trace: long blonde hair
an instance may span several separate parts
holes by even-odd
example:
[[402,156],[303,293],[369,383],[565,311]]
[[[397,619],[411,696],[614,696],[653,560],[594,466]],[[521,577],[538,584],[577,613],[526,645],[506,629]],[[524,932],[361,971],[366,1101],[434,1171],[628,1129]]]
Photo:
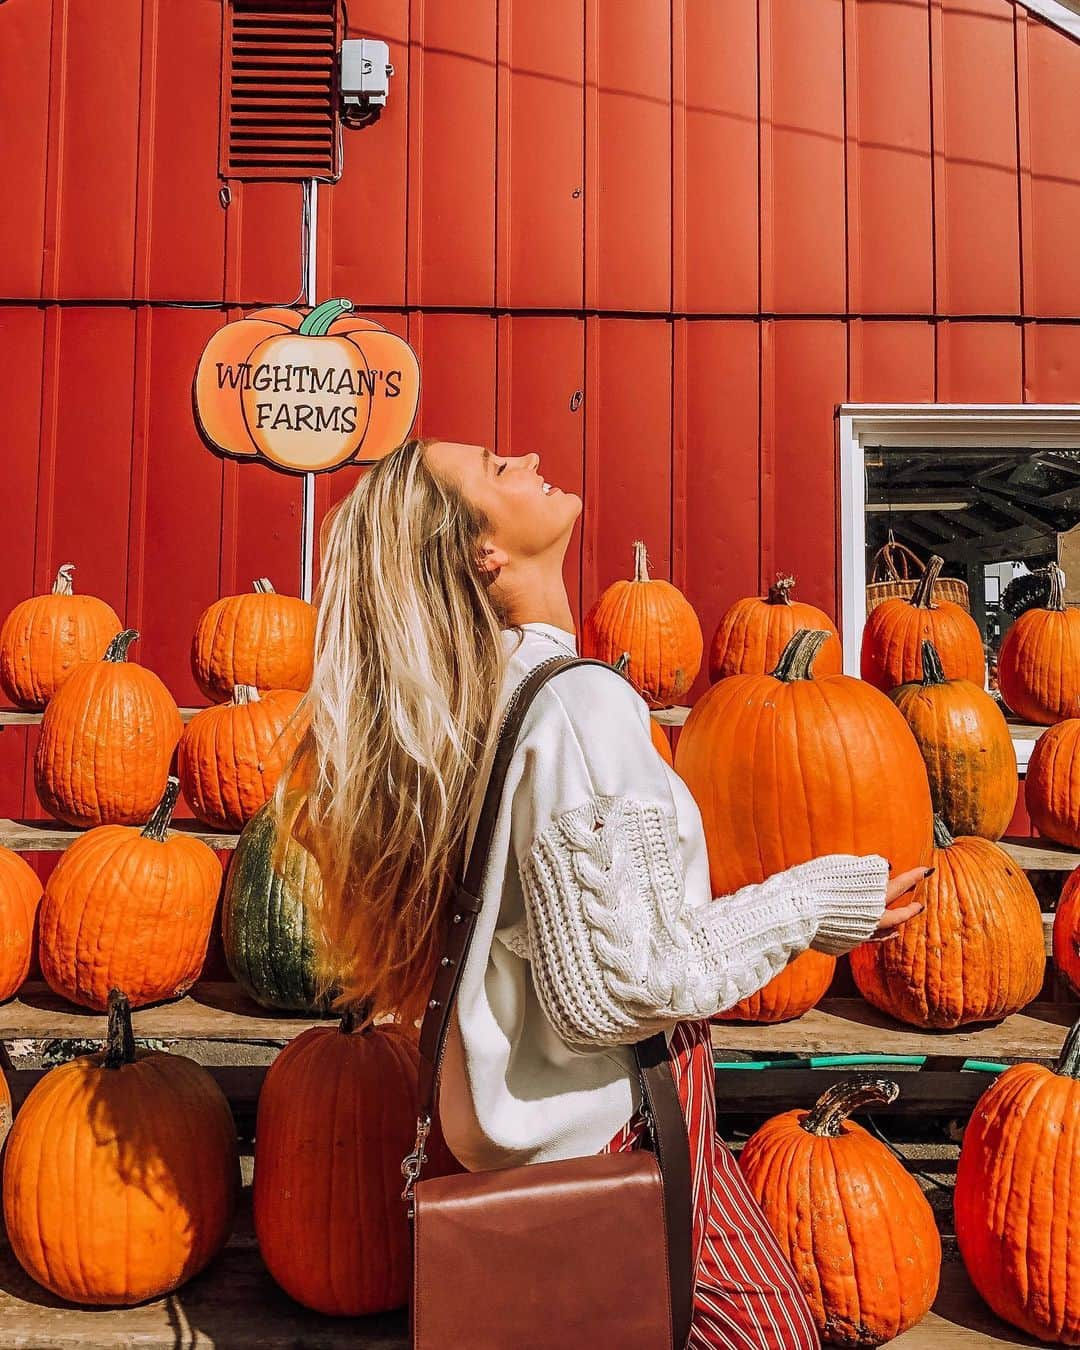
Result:
[[[477,772],[489,741],[504,667],[501,615],[477,563],[488,523],[455,489],[432,474],[423,456],[428,441],[410,440],[373,466],[337,509],[324,536],[313,678],[307,701],[311,722],[294,764],[308,791],[295,832],[315,856],[323,876],[323,895],[311,915],[323,987],[339,987],[341,1004],[368,1003],[372,1011],[413,1020],[423,1011],[444,935],[445,902],[460,861]],[[284,781],[277,800],[283,812],[288,791]]]

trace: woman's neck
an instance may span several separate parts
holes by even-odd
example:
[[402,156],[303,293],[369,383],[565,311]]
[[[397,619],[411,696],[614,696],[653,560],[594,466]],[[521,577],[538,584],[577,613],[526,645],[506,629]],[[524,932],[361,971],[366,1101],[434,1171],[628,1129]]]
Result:
[[575,631],[574,620],[561,571],[555,576],[526,571],[515,577],[500,576],[500,596],[509,624],[543,623],[571,633]]

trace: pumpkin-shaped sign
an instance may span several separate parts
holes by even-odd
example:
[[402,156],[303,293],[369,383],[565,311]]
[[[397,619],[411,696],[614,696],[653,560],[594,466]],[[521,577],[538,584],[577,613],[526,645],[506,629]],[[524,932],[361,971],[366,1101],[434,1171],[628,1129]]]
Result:
[[374,462],[405,441],[416,415],[419,393],[419,363],[407,342],[372,320],[352,316],[348,299],[327,300],[306,314],[287,308],[263,308],[218,330],[204,349],[194,379],[194,408],[201,432],[214,448],[236,456],[262,456],[281,468],[298,472],[330,470],[354,458]]

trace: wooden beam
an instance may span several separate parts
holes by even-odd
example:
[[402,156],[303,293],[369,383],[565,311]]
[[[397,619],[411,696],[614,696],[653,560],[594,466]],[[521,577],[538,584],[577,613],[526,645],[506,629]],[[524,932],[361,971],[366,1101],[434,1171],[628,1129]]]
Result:
[[891,1106],[875,1106],[874,1115],[910,1116],[943,1114],[967,1116],[977,1100],[994,1080],[993,1075],[975,1071],[910,1070],[897,1066],[882,1065],[879,1071],[872,1068],[787,1068],[768,1070],[725,1068],[715,1070],[717,1115],[776,1114],[790,1109],[809,1108],[827,1088],[860,1072],[878,1072],[898,1083],[901,1093]]
[[[14,725],[34,725],[40,723],[44,714],[39,711],[27,711],[10,708],[0,708],[0,727]],[[185,723],[191,721],[197,713],[204,709],[197,707],[180,707],[179,711],[182,719]]]
[[[0,845],[17,852],[49,852],[62,851],[85,833],[51,820],[39,821],[16,821],[0,817]],[[174,820],[170,827],[171,832],[199,839],[215,850],[228,851],[235,849],[239,835],[208,828],[194,820]]]

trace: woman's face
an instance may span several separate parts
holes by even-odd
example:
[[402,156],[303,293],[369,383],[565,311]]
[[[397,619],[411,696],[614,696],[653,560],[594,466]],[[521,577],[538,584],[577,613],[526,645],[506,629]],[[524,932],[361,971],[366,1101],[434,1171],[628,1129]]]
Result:
[[581,498],[546,482],[539,469],[540,459],[537,453],[514,456],[497,455],[480,446],[437,441],[426,448],[426,462],[436,476],[454,485],[472,506],[484,514],[491,526],[490,538],[485,542],[492,554],[492,562],[501,569],[517,560],[531,560],[548,553],[556,554],[560,563],[572,530],[582,508]]

